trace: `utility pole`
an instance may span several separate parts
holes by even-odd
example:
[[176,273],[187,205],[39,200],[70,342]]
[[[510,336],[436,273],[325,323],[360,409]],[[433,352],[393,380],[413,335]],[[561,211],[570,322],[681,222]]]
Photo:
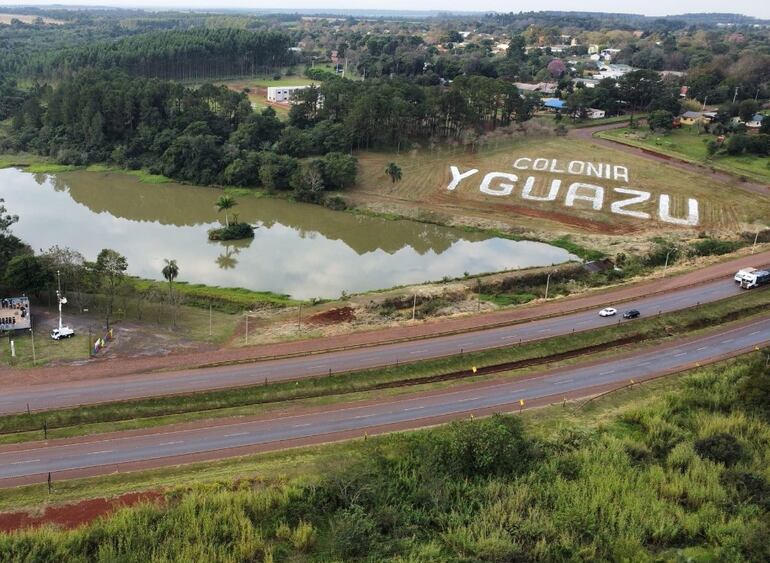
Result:
[[302,303],[301,301],[299,305],[298,318],[298,331],[301,331],[301,327]]
[[734,95],[732,103],[734,104],[737,98],[738,92],[738,87],[736,86],[735,88]]
[[416,315],[416,292],[413,296],[413,302],[412,315],[412,319],[414,322]]
[[32,319],[30,319],[31,323],[30,331],[31,337],[32,354],[33,358],[33,367],[36,363],[36,353],[34,337],[34,332],[32,324]]
[[552,272],[549,272],[547,276],[547,279],[545,291],[545,295],[544,299],[547,300],[548,298],[549,287],[550,279]]
[[210,302],[209,311],[209,337],[212,337],[213,334],[212,329],[212,305]]
[[248,313],[246,313],[246,317],[245,334],[245,342],[248,346],[249,336],[249,318]]
[[760,232],[759,230],[758,230],[755,235],[755,237],[752,248],[752,254],[754,254]]

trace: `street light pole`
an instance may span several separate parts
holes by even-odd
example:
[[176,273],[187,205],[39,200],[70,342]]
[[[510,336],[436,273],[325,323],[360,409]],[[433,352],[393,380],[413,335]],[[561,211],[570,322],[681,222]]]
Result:
[[32,325],[31,325],[30,329],[31,337],[31,341],[33,360],[33,365],[37,364],[36,363],[36,353],[34,337],[34,331]]

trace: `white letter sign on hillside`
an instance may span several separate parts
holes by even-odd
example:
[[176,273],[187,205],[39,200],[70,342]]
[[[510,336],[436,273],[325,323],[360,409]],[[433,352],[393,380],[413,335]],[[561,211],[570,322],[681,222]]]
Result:
[[497,196],[506,196],[511,194],[514,188],[514,184],[501,182],[495,187],[491,187],[491,182],[497,178],[509,180],[511,182],[516,182],[518,179],[516,175],[507,173],[495,172],[491,172],[484,176],[480,186],[480,191],[487,194]]
[[469,177],[478,172],[478,169],[471,169],[464,173],[460,173],[459,168],[455,166],[450,166],[450,170],[452,174],[452,180],[446,188],[450,191],[454,190],[459,184],[462,179]]
[[[542,179],[529,175],[524,181],[520,195],[525,200],[540,202],[556,202],[562,193],[564,198],[563,205],[570,208],[588,206],[594,211],[600,211],[605,208],[605,198],[613,198],[608,207],[611,213],[643,220],[653,219],[652,213],[640,210],[638,206],[657,200],[658,206],[657,221],[693,228],[699,224],[699,202],[693,198],[687,198],[687,217],[674,217],[671,213],[671,196],[664,193],[655,198],[650,192],[627,186],[615,187],[610,190],[600,185],[582,182],[573,182],[562,192],[562,179]],[[629,170],[624,166],[575,160],[564,163],[556,159],[522,157],[516,159],[512,165],[515,170],[523,170],[588,177],[629,183]],[[519,178],[516,174],[504,172],[490,172],[485,174],[478,187],[482,193],[497,197],[512,196]],[[458,166],[452,165],[450,169],[452,178],[446,189],[453,192],[462,181],[478,173],[478,169],[472,168],[462,173]],[[542,183],[543,188],[548,187],[547,194],[535,189]]]

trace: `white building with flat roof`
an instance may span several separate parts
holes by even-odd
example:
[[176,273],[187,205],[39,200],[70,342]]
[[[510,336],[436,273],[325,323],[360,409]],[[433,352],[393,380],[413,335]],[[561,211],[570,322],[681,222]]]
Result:
[[291,101],[296,92],[309,88],[312,85],[291,86],[287,86],[267,87],[267,100],[271,102],[287,103]]

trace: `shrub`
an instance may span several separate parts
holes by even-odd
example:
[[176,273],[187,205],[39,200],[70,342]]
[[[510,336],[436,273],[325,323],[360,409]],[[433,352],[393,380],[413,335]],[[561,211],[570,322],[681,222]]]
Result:
[[532,456],[532,446],[523,437],[519,420],[496,415],[487,419],[455,422],[450,425],[446,434],[441,435],[435,442],[432,454],[433,465],[436,471],[446,472],[449,477],[465,477],[470,478],[519,472],[528,465]]
[[728,433],[717,433],[705,438],[697,440],[694,445],[695,450],[701,458],[710,460],[715,462],[722,463],[727,466],[732,466],[743,457],[743,448],[735,437]]
[[246,239],[254,237],[254,229],[249,223],[234,223],[229,226],[217,229],[213,229],[209,230],[208,235],[209,240],[216,241],[222,241]]
[[333,549],[340,557],[347,558],[362,556],[368,553],[376,533],[376,526],[370,515],[359,505],[354,505],[337,513],[331,524],[331,529],[333,540]]
[[343,211],[347,209],[347,205],[345,201],[342,197],[338,196],[334,196],[325,199],[324,204],[329,209],[337,211]]

